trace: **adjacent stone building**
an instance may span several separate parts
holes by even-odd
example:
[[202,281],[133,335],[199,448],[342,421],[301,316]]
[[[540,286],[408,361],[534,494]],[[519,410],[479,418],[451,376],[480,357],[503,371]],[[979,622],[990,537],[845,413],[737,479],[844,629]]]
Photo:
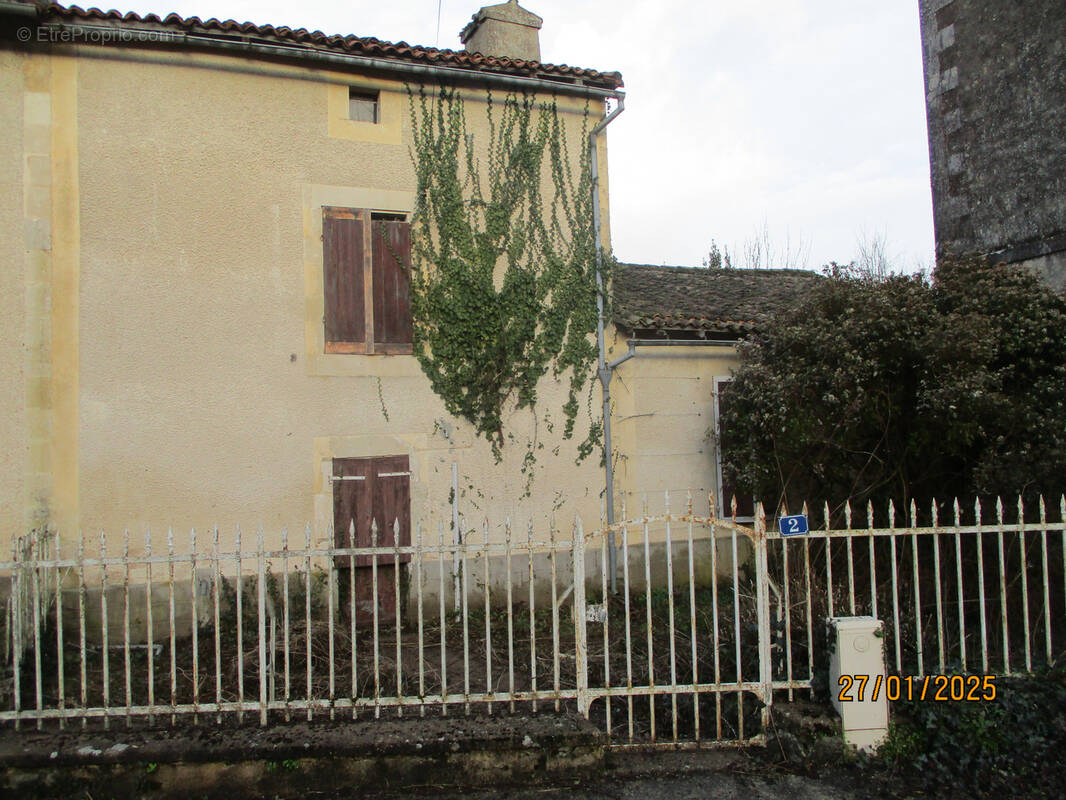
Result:
[[1031,266],[1058,289],[1066,289],[1066,2],[1052,0],[919,0],[926,80],[928,123],[937,255],[976,252],[994,259]]
[[[613,334],[612,360],[630,352],[635,357],[617,366],[611,388],[613,439],[616,447],[614,481],[616,496],[638,510],[646,492],[655,514],[665,490],[691,489],[698,511],[706,510],[708,490],[720,500],[719,512],[727,513],[734,490],[721,474],[722,452],[728,449],[729,432],[718,429],[720,403],[729,401],[724,390],[740,360],[736,343],[790,313],[823,277],[814,271],[781,269],[715,269],[631,264],[619,264],[614,272],[612,298]],[[750,499],[740,497],[738,511],[743,518],[753,511]]]

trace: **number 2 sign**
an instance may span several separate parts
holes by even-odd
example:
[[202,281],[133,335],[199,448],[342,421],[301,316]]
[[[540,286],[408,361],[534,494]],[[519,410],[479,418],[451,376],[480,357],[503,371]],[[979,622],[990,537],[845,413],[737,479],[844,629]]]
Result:
[[794,536],[808,534],[808,525],[807,516],[801,515],[784,516],[779,519],[779,528],[782,536]]

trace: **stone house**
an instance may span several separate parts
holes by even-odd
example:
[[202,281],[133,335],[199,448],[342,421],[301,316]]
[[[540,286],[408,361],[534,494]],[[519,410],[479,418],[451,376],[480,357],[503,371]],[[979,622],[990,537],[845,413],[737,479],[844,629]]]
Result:
[[[539,470],[566,478],[522,501],[521,453],[506,449],[501,465],[469,425],[448,415],[411,353],[410,296],[404,269],[415,192],[409,88],[446,86],[461,91],[474,140],[486,139],[485,105],[489,95],[530,92],[538,102],[555,98],[573,151],[590,146],[582,130],[587,102],[594,124],[603,118],[606,100],[621,98],[619,73],[539,63],[538,18],[511,2],[482,9],[463,32],[466,52],[262,25],[10,2],[0,7],[0,123],[4,145],[0,200],[8,224],[0,234],[5,269],[0,331],[8,378],[1,406],[3,548],[15,532],[50,524],[67,540],[81,532],[134,530],[138,543],[146,527],[208,530],[263,525],[274,538],[284,525],[299,538],[308,522],[317,542],[372,504],[381,518],[400,518],[407,538],[411,521],[447,519],[454,463],[465,510],[471,516],[599,515],[600,469],[594,457],[577,466],[574,442],[560,438],[544,450]],[[597,138],[603,245],[610,243],[605,133]],[[547,404],[562,405],[563,385],[546,378],[539,393]],[[509,423],[520,437],[535,423],[518,413]]]
[[[534,492],[523,498],[522,449],[505,447],[501,464],[468,423],[449,415],[412,354],[410,298],[404,270],[415,192],[409,87],[444,85],[462,91],[474,140],[488,139],[483,112],[490,93],[525,92],[557,102],[573,151],[581,147],[587,106],[599,122],[622,96],[620,74],[539,62],[539,18],[511,2],[481,9],[462,33],[465,52],[253,24],[8,2],[0,6],[0,128],[5,147],[0,175],[0,207],[16,224],[0,230],[4,262],[0,331],[9,376],[0,403],[0,548],[9,549],[17,534],[49,526],[69,553],[79,534],[132,532],[131,551],[142,552],[145,531],[220,531],[224,549],[238,529],[262,526],[272,547],[286,528],[299,545],[305,530],[316,547],[355,520],[362,541],[373,517],[391,543],[387,520],[399,520],[401,545],[421,521],[430,539],[451,524],[452,501],[472,520],[489,519],[495,537],[504,520],[600,519],[606,478],[596,456],[576,464],[580,429],[572,440],[537,428],[536,416],[518,412],[506,420],[517,438],[541,436]],[[611,420],[614,512],[638,507],[645,492],[654,506],[692,489],[697,510],[706,511],[708,492],[724,493],[715,455],[716,397],[736,360],[735,341],[787,308],[812,275],[791,270],[717,271],[622,264],[615,274],[606,338],[612,378]],[[606,132],[593,135],[603,248],[611,248]],[[537,394],[547,408],[565,403],[566,385],[546,375]],[[596,422],[596,389],[578,428]]]

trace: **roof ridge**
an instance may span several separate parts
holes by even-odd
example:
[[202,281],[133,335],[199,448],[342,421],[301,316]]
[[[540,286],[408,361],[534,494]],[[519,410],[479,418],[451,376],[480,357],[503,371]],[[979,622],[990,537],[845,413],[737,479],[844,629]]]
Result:
[[185,31],[197,30],[209,33],[240,33],[246,35],[272,37],[281,40],[405,61],[428,61],[474,71],[487,71],[557,80],[568,79],[576,83],[616,90],[624,85],[618,71],[605,71],[496,56],[490,56],[480,53],[409,44],[405,41],[391,42],[374,37],[351,34],[327,34],[322,31],[237,21],[233,19],[221,20],[213,17],[205,21],[199,17],[184,17],[174,12],[161,15],[154,13],[142,15],[132,11],[123,13],[114,9],[104,11],[97,7],[83,8],[75,4],[68,5],[52,2],[41,10],[43,20],[53,17],[114,23],[118,22],[157,26]]
[[821,275],[818,270],[811,268],[799,268],[795,267],[787,268],[770,267],[762,268],[734,267],[714,268],[699,266],[667,265],[643,264],[632,262],[618,262],[618,266],[645,269],[678,270],[679,271],[701,273],[712,272],[721,274],[784,273],[802,275]]

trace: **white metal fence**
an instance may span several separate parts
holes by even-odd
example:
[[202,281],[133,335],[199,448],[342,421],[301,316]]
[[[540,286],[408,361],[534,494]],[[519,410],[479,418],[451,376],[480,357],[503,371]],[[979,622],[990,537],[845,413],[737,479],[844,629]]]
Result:
[[885,649],[889,672],[920,677],[933,674],[977,672],[1002,675],[1026,673],[1060,664],[1066,651],[1066,498],[1061,495],[1050,517],[1044,497],[1027,507],[1020,496],[1008,507],[1000,500],[963,506],[956,500],[945,507],[935,501],[923,508],[912,502],[901,514],[892,503],[876,511],[871,504],[857,513],[847,504],[833,512],[826,504],[815,510],[809,535],[792,540],[772,531],[768,537],[769,579],[775,595],[775,670],[783,676],[786,689],[809,688],[823,631],[817,620],[834,616],[870,615],[885,620]]
[[[743,743],[761,740],[773,700],[813,690],[824,668],[824,617],[868,613],[884,619],[890,672],[910,675],[971,671],[1010,674],[1056,663],[1066,648],[1066,500],[1060,500],[1057,521],[1050,521],[1043,502],[1029,512],[1019,502],[1014,512],[950,509],[946,523],[938,506],[898,519],[891,505],[879,519],[871,506],[860,526],[849,508],[820,510],[811,533],[797,540],[768,529],[760,508],[753,526],[692,512],[691,498],[681,512],[671,512],[667,495],[665,513],[627,516],[614,526],[586,534],[579,520],[566,531],[502,524],[427,533],[416,524],[411,544],[379,546],[375,526],[370,547],[343,546],[314,546],[309,527],[296,541],[258,531],[253,539],[165,535],[165,544],[146,534],[133,553],[128,532],[118,543],[80,538],[73,553],[31,547],[16,550],[0,570],[10,581],[7,661],[0,679],[0,722],[69,725],[245,721],[269,724],[297,718],[372,719],[383,715],[472,714],[571,708],[601,724],[613,744]],[[608,552],[612,534],[618,549],[619,592],[611,594]],[[28,631],[11,620],[33,618]]]
[[32,647],[34,640],[34,631],[48,625],[48,613],[54,598],[54,583],[39,584],[40,576],[35,567],[37,562],[49,559],[54,541],[54,533],[46,529],[41,531],[18,537],[12,543],[12,564],[5,619],[4,660],[8,661]]

